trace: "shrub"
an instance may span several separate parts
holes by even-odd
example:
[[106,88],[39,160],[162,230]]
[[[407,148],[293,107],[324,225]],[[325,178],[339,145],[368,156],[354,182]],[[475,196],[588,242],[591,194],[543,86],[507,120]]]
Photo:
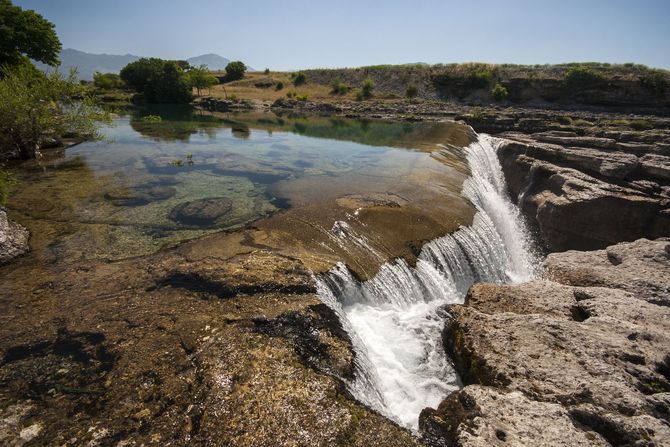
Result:
[[123,87],[123,82],[118,74],[114,73],[105,73],[95,72],[93,76],[93,83],[95,87],[104,90],[118,89]]
[[405,95],[408,99],[412,99],[418,96],[418,91],[416,86],[412,85],[409,85],[406,90]]
[[275,86],[275,90],[277,90],[278,91],[283,89],[284,87],[284,83],[282,81],[278,81]]
[[605,76],[602,74],[585,67],[576,66],[570,68],[565,75],[565,84],[570,90],[577,91],[602,87],[607,83]]
[[355,97],[356,101],[362,101],[364,98],[363,92],[359,89],[358,88],[355,92]]
[[225,69],[226,72],[225,79],[226,82],[242,79],[247,69],[246,65],[240,61],[235,61],[228,63]]
[[295,97],[296,95],[297,94],[293,91],[290,91],[286,93],[286,97],[290,99],[291,98]]
[[492,71],[487,69],[478,69],[468,75],[465,81],[466,88],[474,89],[487,88],[490,84],[493,77]]
[[494,99],[494,100],[499,101],[505,100],[508,96],[508,89],[499,83],[496,83],[495,87],[492,89],[491,94]]
[[362,97],[362,99],[368,99],[372,97],[373,95],[374,86],[374,82],[370,79],[368,78],[363,82],[360,93],[361,93]]
[[331,83],[331,91],[330,93],[334,95],[343,95],[347,93],[350,89],[350,88],[347,84],[343,83],[338,80],[333,80]]
[[267,67],[264,71],[264,74],[267,75],[270,73],[269,67],[268,69]]
[[147,115],[140,118],[145,122],[161,122],[162,120],[162,118],[160,116],[156,115]]
[[306,83],[306,77],[304,73],[300,72],[298,72],[293,78],[293,83],[296,87],[298,86]]
[[64,135],[71,135],[83,138],[99,138],[97,120],[108,120],[109,116],[97,108],[86,90],[78,83],[74,69],[66,79],[56,71],[47,75],[37,72],[31,64],[6,70],[0,82],[0,152],[6,152],[8,156],[18,156],[25,159],[38,157],[41,147]]
[[306,94],[302,94],[304,95],[297,95],[296,98],[299,101],[307,101],[308,99],[308,95]]

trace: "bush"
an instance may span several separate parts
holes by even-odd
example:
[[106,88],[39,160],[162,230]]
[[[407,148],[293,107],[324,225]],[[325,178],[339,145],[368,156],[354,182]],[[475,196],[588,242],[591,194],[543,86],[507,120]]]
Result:
[[640,79],[642,87],[655,94],[659,95],[663,95],[666,91],[670,85],[670,76],[667,75],[660,72],[652,72],[644,74]]
[[494,99],[494,100],[499,101],[505,100],[508,96],[508,89],[499,83],[496,83],[495,87],[492,89],[491,94]]
[[144,116],[140,119],[144,122],[161,122],[162,120],[162,118],[160,116],[156,115],[147,115],[145,116]]
[[342,95],[347,94],[350,89],[350,88],[347,84],[343,83],[338,80],[333,80],[331,83],[331,91],[330,93],[334,95]]
[[304,95],[297,95],[296,98],[299,101],[307,101],[308,99],[308,95],[306,94],[302,94]]
[[374,82],[370,79],[368,78],[363,82],[360,93],[361,93],[362,99],[368,99],[372,97],[373,95],[374,86]]
[[242,79],[247,69],[246,65],[240,61],[235,61],[228,63],[225,69],[226,72],[225,79],[226,82]]
[[470,89],[474,89],[487,88],[490,84],[493,77],[492,71],[487,69],[479,69],[467,75],[465,82],[465,86]]
[[565,84],[567,88],[573,91],[578,91],[602,87],[607,84],[606,77],[602,74],[585,67],[576,66],[569,69],[565,76]]
[[169,61],[156,58],[143,58],[125,66],[121,71],[120,78],[132,89],[143,94],[147,101],[155,103],[189,103],[192,98],[191,82],[178,61]]
[[278,81],[275,86],[275,90],[277,90],[278,91],[283,89],[284,87],[284,83],[282,81]]
[[296,87],[300,85],[302,85],[306,83],[306,77],[304,73],[300,72],[298,72],[293,78],[293,83]]
[[406,90],[405,95],[408,99],[412,99],[418,96],[418,91],[416,86],[412,85],[409,85]]
[[296,95],[297,94],[293,91],[290,91],[286,93],[286,97],[290,99],[291,98],[295,97]]
[[121,79],[119,74],[113,73],[105,73],[95,72],[93,76],[93,83],[95,87],[103,90],[107,90],[118,89],[123,87],[123,82]]
[[40,73],[30,64],[4,70],[4,77],[0,81],[0,151],[0,155],[17,156],[24,159],[38,157],[41,148],[66,134],[85,139],[99,137],[97,120],[109,121],[109,115],[98,109],[86,90],[79,84],[74,69],[66,79],[56,71],[47,75]]
[[270,73],[269,67],[268,69],[267,67],[264,71],[264,74],[267,75]]

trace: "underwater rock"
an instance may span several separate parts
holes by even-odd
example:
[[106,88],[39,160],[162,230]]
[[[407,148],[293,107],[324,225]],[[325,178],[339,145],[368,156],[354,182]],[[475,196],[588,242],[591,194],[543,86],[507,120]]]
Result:
[[176,193],[175,187],[152,184],[145,184],[127,188],[119,188],[105,193],[105,198],[117,206],[137,206],[144,205],[156,201],[165,200],[174,197]]
[[169,213],[169,218],[174,221],[181,224],[191,226],[212,226],[221,223],[221,219],[227,215],[233,209],[233,202],[230,198],[222,197],[206,198],[187,202],[178,205]]

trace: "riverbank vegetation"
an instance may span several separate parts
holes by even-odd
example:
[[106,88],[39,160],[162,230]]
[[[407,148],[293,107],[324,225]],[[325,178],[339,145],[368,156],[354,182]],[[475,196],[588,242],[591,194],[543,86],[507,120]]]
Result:
[[38,157],[43,146],[57,146],[63,137],[85,139],[98,138],[98,122],[108,120],[108,115],[97,107],[89,90],[79,82],[74,71],[65,77],[54,70],[46,74],[35,68],[30,59],[53,65],[58,63],[58,56],[61,46],[52,24],[35,12],[14,6],[9,0],[0,0],[0,22],[3,34],[0,50],[0,160],[17,157],[25,159]]

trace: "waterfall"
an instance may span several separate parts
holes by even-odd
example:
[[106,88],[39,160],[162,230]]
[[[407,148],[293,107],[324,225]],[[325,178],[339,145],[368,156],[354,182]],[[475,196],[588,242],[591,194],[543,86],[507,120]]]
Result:
[[477,211],[471,225],[425,244],[414,267],[409,266],[405,260],[399,259],[384,264],[374,278],[364,282],[357,281],[342,262],[316,279],[319,297],[337,313],[352,342],[356,355],[356,377],[346,384],[357,399],[407,428],[417,431],[419,412],[426,407],[436,407],[446,395],[459,387],[459,379],[442,347],[441,334],[444,324],[443,305],[461,303],[470,285],[475,282],[504,283],[526,281],[533,277],[537,260],[533,254],[531,239],[517,207],[509,200],[502,170],[496,154],[496,139],[482,134],[464,150],[471,173],[463,185],[463,195],[469,199]]

